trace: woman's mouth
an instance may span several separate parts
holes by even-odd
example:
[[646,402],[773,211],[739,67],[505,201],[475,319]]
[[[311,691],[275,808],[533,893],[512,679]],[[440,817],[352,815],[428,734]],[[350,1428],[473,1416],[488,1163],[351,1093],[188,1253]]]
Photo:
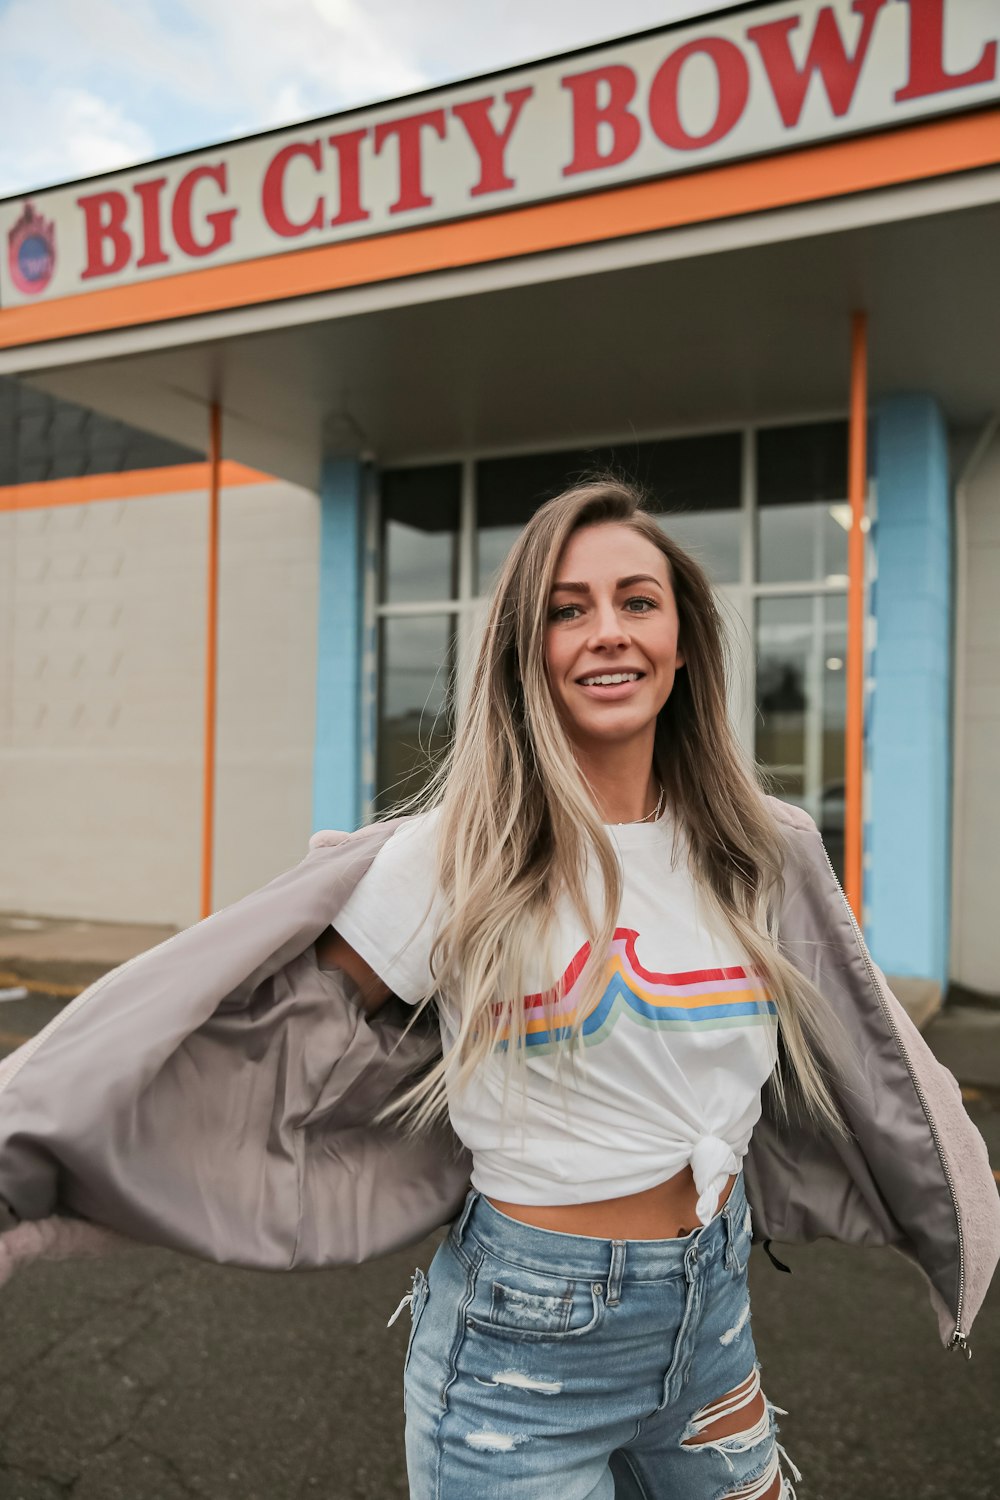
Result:
[[602,700],[616,700],[632,695],[646,674],[639,672],[618,672],[610,673],[590,674],[577,680],[577,684],[591,697]]

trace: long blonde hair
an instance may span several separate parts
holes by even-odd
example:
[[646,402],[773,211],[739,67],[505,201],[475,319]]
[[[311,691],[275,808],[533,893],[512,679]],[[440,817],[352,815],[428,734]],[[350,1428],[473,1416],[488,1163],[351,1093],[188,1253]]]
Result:
[[[436,995],[450,1007],[458,1030],[451,1051],[389,1100],[378,1114],[419,1132],[447,1114],[446,1073],[451,1070],[450,1088],[462,1089],[502,1042],[508,1076],[525,1063],[524,977],[553,923],[558,901],[566,896],[591,939],[573,1026],[561,1030],[568,1056],[581,1046],[580,1027],[601,990],[622,896],[622,878],[615,851],[556,709],[546,674],[544,641],[549,595],[567,539],[580,528],[610,522],[629,526],[665,556],[679,616],[679,643],[686,661],[656,722],[653,761],[673,816],[686,834],[692,872],[712,910],[723,918],[776,1002],[784,1057],[773,1076],[779,1107],[787,1110],[785,1064],[807,1114],[837,1134],[845,1131],[818,1059],[837,1050],[836,1021],[819,992],[779,950],[776,917],[782,893],[783,837],[765,798],[760,772],[745,757],[731,729],[726,700],[726,633],[709,581],[701,566],[663,531],[640,490],[618,479],[603,476],[576,485],[540,506],[513,544],[493,590],[467,707],[448,753],[422,790],[383,812],[382,817],[438,809],[436,890],[443,905],[430,957],[435,983],[417,1007],[417,1015]],[[604,885],[603,911],[592,914],[584,883],[590,850]],[[553,1025],[556,974],[543,994],[543,1014]]]

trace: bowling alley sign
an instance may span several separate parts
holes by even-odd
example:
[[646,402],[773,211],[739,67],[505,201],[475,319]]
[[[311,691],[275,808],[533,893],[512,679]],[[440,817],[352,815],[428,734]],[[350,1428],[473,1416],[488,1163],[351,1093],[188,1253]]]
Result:
[[777,4],[752,5],[410,97],[64,186],[0,201],[0,307],[10,307],[433,224],[675,174],[854,134],[874,132],[942,113],[981,108],[1000,101],[1000,5],[994,0],[786,0]]

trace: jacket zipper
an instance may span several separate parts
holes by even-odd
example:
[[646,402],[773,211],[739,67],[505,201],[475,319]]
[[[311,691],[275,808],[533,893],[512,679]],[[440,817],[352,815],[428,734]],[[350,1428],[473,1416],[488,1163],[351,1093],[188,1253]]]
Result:
[[889,1007],[859,924],[845,893],[821,837],[820,841],[829,869],[849,915],[873,988],[908,1071],[929,1126],[951,1195],[955,1215],[959,1252],[959,1288],[956,1327],[947,1345],[948,1349],[961,1349],[970,1360],[972,1353],[967,1336],[962,1329],[965,1289],[965,1256],[964,1237],[957,1196],[951,1170],[942,1148],[936,1125],[928,1106],[922,1086],[914,1070],[894,1017]]

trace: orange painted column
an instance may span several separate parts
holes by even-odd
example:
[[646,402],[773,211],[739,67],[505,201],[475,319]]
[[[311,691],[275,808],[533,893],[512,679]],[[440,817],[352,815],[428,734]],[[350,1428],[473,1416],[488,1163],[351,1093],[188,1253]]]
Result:
[[852,318],[848,484],[851,517],[848,546],[847,690],[845,741],[845,810],[844,885],[847,899],[860,925],[862,918],[863,865],[863,774],[865,631],[865,547],[867,479],[867,391],[868,341],[867,314],[857,311]]
[[221,447],[221,418],[219,405],[216,401],[210,408],[209,435],[209,528],[207,584],[204,749],[201,882],[201,918],[212,914],[212,897],[214,854],[214,829],[218,612],[218,574]]

